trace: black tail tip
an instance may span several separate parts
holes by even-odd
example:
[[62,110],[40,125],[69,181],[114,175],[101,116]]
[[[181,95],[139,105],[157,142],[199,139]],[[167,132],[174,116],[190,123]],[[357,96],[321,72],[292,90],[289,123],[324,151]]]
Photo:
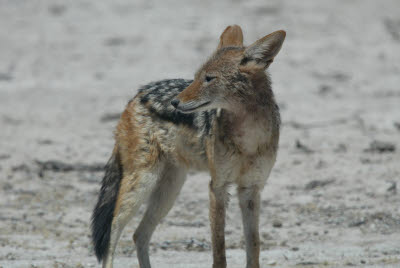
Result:
[[116,155],[112,155],[106,166],[105,176],[104,176],[97,203],[93,211],[91,226],[92,235],[92,239],[95,254],[99,262],[103,260],[107,257],[110,240],[113,219],[115,206],[119,190],[120,182],[122,178],[122,166],[118,152]]
[[96,257],[99,263],[107,256],[109,243],[110,239],[111,227],[107,228],[107,223],[110,221],[106,219],[108,217],[101,217],[105,210],[101,211],[96,207],[93,214],[92,225],[92,240]]

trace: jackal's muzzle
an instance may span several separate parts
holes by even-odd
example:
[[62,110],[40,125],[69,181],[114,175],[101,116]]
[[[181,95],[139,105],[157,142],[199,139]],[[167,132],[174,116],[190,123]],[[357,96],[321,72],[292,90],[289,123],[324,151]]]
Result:
[[180,102],[178,99],[174,99],[171,101],[171,105],[172,105],[179,111],[185,113],[190,113],[205,107],[211,103],[211,101],[204,101],[200,102],[196,101],[189,101],[185,103]]

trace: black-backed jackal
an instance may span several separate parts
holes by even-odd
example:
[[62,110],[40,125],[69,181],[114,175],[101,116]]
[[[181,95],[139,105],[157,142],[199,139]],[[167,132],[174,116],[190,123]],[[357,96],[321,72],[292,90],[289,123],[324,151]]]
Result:
[[115,147],[106,168],[98,201],[92,216],[92,236],[96,255],[106,268],[112,267],[114,252],[122,230],[144,201],[148,200],[147,210],[133,237],[137,247],[137,254],[141,268],[149,268],[150,264],[148,251],[150,238],[160,220],[168,213],[181,189],[188,170],[206,170],[210,172],[211,178],[209,186],[210,210],[209,214],[212,234],[213,268],[226,267],[224,228],[225,224],[225,211],[228,200],[227,186],[236,183],[243,222],[247,257],[247,268],[259,268],[259,218],[260,194],[275,162],[278,147],[280,120],[279,109],[274,99],[270,80],[266,70],[280,50],[286,35],[284,31],[277,31],[266,36],[247,47],[243,47],[243,35],[240,27],[235,25],[227,27],[220,37],[220,42],[217,49],[206,63],[196,73],[193,81],[180,79],[167,80],[151,83],[141,88],[136,96],[130,101],[122,114],[115,133]]

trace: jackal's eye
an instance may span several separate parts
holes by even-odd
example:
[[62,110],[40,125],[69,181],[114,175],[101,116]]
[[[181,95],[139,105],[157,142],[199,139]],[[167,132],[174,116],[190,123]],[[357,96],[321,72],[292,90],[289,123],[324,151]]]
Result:
[[205,81],[208,82],[209,82],[216,78],[216,77],[206,75],[205,77]]

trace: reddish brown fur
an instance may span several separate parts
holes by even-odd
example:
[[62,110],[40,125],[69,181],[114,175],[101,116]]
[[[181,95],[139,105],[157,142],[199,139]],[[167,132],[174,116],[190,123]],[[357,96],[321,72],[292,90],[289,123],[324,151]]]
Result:
[[[150,134],[149,143],[145,142],[142,137],[146,137],[149,133],[146,133],[142,123],[138,121],[138,112],[135,108],[139,105],[136,99],[129,103],[127,107],[122,114],[115,135],[116,143],[119,149],[121,157],[121,161],[124,168],[123,171],[124,176],[123,176],[115,208],[114,215],[118,215],[125,193],[132,192],[138,182],[138,176],[133,179],[128,175],[133,174],[137,174],[139,170],[147,169],[155,165],[159,159],[161,154],[161,149],[155,136]],[[142,148],[146,148],[146,150],[141,150]]]
[[198,79],[194,80],[192,84],[178,95],[177,98],[178,99],[183,102],[185,102],[198,99],[201,91],[201,83]]
[[[137,122],[134,122],[135,118],[132,114],[132,111],[135,104],[131,102],[124,111],[121,116],[115,135],[116,143],[120,149],[121,161],[124,168],[123,173],[126,174],[130,174],[134,171],[135,167],[135,163],[137,162],[139,156],[136,152],[139,146],[139,142],[138,129]],[[122,198],[126,192],[132,191],[136,180],[132,181],[131,179],[126,176],[123,176],[121,183],[117,201],[115,206],[114,215],[118,215],[119,213],[122,201]]]

